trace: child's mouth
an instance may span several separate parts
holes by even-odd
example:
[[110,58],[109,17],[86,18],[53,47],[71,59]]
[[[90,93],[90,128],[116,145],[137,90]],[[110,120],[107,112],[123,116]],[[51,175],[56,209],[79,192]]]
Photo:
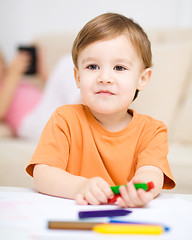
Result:
[[116,95],[114,93],[107,90],[101,90],[95,93],[101,95],[105,96],[109,96]]

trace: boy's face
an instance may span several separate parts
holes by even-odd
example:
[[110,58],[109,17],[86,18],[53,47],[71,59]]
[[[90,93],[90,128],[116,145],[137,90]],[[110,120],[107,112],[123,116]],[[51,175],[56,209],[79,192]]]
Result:
[[74,69],[77,85],[80,89],[83,102],[86,105],[94,112],[105,114],[112,114],[123,111],[126,112],[134,97],[136,89],[141,90],[146,86],[150,78],[151,70],[149,69],[144,69],[142,59],[137,53],[127,36],[124,34],[109,40],[99,41],[87,46],[87,47],[80,52],[78,59],[78,69]]

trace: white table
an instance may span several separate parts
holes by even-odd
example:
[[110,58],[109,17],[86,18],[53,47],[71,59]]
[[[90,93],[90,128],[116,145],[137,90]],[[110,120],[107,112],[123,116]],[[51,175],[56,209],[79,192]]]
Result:
[[[134,211],[129,215],[117,218],[118,220],[159,223],[170,227],[171,230],[158,236],[152,235],[120,235],[100,234],[90,231],[50,230],[46,227],[49,220],[78,221],[78,211],[86,210],[105,209],[113,209],[118,207],[114,205],[90,206],[84,206],[76,205],[74,201],[45,195],[37,193],[32,189],[26,188],[0,187],[0,239],[5,240],[10,240],[14,239],[25,240],[31,239],[40,240],[74,239],[93,240],[103,239],[109,240],[118,239],[151,239],[170,239],[179,240],[192,239],[192,195],[174,194],[162,194],[154,200],[145,208],[134,208],[130,210]],[[108,221],[107,217],[104,221]],[[99,222],[102,219],[98,219]]]

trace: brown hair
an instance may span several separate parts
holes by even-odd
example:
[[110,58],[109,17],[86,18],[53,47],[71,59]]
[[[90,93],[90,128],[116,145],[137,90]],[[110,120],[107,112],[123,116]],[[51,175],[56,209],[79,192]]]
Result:
[[119,14],[115,13],[106,13],[96,17],[90,21],[81,29],[73,43],[72,52],[72,56],[75,67],[79,68],[78,67],[78,58],[79,54],[84,48],[93,43],[102,40],[109,39],[113,38],[122,34],[126,34],[135,48],[137,52],[141,57],[145,68],[152,67],[152,60],[151,45],[149,40],[146,34],[140,26],[131,19]]

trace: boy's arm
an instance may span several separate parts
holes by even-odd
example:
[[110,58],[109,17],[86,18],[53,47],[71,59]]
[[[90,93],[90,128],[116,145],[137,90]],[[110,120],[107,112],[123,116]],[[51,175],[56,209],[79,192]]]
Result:
[[50,195],[67,198],[74,199],[77,191],[80,187],[80,185],[84,183],[86,180],[85,178],[81,177],[74,176],[66,172],[61,169],[42,164],[36,164],[33,171],[33,176],[36,189],[40,192]]
[[135,175],[135,179],[141,179],[140,183],[141,182],[147,182],[145,183],[152,181],[154,184],[154,188],[151,190],[150,190],[153,195],[153,197],[156,197],[160,192],[163,186],[164,179],[164,175],[162,171],[158,168],[153,166],[144,166],[142,167],[141,167],[137,170]]
[[38,164],[34,166],[33,174],[34,180],[37,191],[50,195],[55,196],[73,199],[75,199],[78,204],[93,204],[95,205],[107,202],[108,198],[112,198],[114,196],[111,190],[109,185],[101,178],[97,177],[88,179],[80,176],[76,176],[69,173],[61,169],[42,164]]
[[[120,192],[121,196],[117,200],[118,205],[122,207],[142,207],[146,205],[155,197],[159,194],[162,188],[164,179],[164,175],[162,171],[158,168],[153,166],[143,166],[138,169],[135,174],[134,178],[128,183],[126,187],[122,186],[120,188]],[[152,181],[154,183],[154,189],[153,189],[148,192],[146,192],[142,189],[135,190],[134,183],[148,182]]]

